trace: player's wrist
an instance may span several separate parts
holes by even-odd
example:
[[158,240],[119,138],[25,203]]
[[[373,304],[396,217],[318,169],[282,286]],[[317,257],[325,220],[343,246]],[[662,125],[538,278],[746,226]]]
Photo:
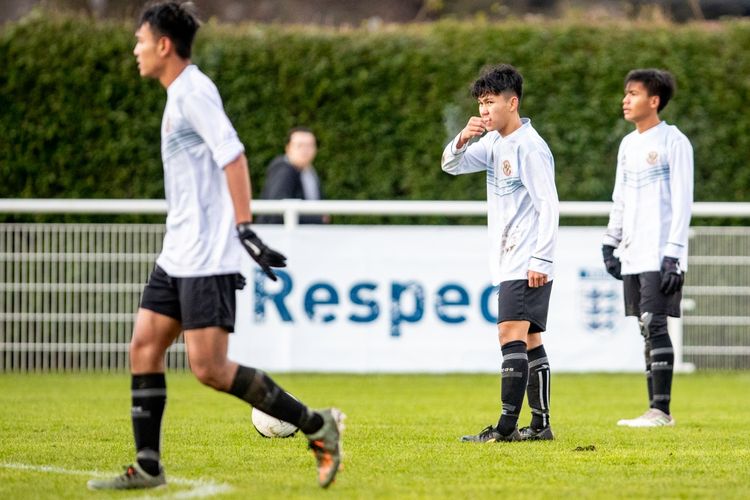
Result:
[[251,222],[247,221],[236,223],[236,230],[240,236],[247,236],[245,235],[251,236],[255,234],[251,227]]

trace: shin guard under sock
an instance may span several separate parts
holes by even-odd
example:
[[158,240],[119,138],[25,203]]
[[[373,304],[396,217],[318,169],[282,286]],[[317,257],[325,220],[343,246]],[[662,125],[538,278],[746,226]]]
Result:
[[159,474],[160,452],[160,439],[161,423],[166,401],[166,390],[165,375],[161,373],[132,375],[131,382],[131,393],[132,401],[131,414],[136,450],[136,459],[138,463],[147,473],[155,476]]
[[522,341],[511,341],[501,347],[503,358],[501,374],[501,389],[502,411],[497,427],[499,432],[504,435],[510,434],[516,427],[519,414],[522,406],[527,384],[529,365],[526,350],[526,343]]
[[527,390],[528,403],[532,414],[530,426],[536,430],[540,430],[549,426],[550,390],[550,381],[551,373],[546,352],[543,345],[537,347],[528,351],[529,375]]
[[651,349],[650,353],[653,390],[653,398],[651,407],[656,408],[670,415],[671,388],[672,384],[674,360],[674,352],[671,340],[669,335],[660,335],[651,339]]

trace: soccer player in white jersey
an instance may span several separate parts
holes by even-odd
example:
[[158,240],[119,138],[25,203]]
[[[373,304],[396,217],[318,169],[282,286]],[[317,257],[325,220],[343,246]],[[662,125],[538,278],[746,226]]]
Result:
[[[490,425],[475,435],[462,436],[461,440],[468,442],[491,442],[553,439],[549,418],[550,386],[550,368],[541,335],[545,330],[553,278],[553,265],[559,218],[559,204],[554,179],[554,160],[548,146],[532,126],[530,120],[519,115],[523,81],[521,74],[512,66],[503,64],[485,71],[472,86],[472,96],[478,100],[480,116],[471,117],[463,130],[445,148],[442,158],[442,170],[453,175],[476,172],[486,172],[491,275],[493,284],[499,285],[498,302],[498,330],[502,354],[501,387],[502,410],[497,425]],[[532,413],[531,424],[518,431],[517,422],[526,391]]]
[[638,69],[630,72],[625,79],[625,95],[622,101],[624,118],[635,125],[635,129],[622,140],[618,154],[612,209],[602,249],[606,269],[612,276],[623,281],[626,316],[637,316],[645,343],[646,377],[650,408],[638,418],[620,420],[617,425],[633,427],[673,426],[675,421],[670,412],[671,390],[674,359],[673,347],[667,329],[667,316],[679,317],[682,285],[687,268],[688,234],[693,196],[693,151],[690,141],[678,128],[661,120],[659,115],[674,94],[675,84],[670,72],[656,69]]
[[128,489],[157,487],[167,483],[160,458],[161,422],[166,400],[164,355],[167,348],[183,333],[191,369],[202,383],[217,390],[231,394],[268,414],[293,424],[304,432],[317,461],[317,472],[319,485],[326,488],[333,480],[340,464],[341,414],[337,409],[313,411],[289,395],[261,370],[239,365],[227,359],[228,334],[234,330],[236,290],[245,284],[239,272],[243,247],[271,279],[277,279],[271,267],[285,267],[285,257],[264,245],[251,228],[250,182],[244,148],[225,113],[216,85],[190,61],[192,41],[199,25],[190,5],[167,2],[150,5],[142,13],[136,34],[135,54],[141,77],[157,79],[168,92],[162,123],[162,156],[168,212],[163,247],[142,295],[130,347],[132,382],[132,420],[137,459],[121,475],[108,480],[95,479],[88,482],[91,489]]

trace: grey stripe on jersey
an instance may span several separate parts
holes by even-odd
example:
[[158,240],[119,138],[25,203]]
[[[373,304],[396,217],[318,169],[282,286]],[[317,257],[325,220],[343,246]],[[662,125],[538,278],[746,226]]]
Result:
[[660,164],[642,172],[627,170],[623,171],[623,182],[628,185],[634,188],[639,188],[662,179],[668,181],[670,177],[669,164]]
[[192,129],[186,128],[173,132],[167,136],[163,148],[163,157],[166,159],[183,150],[204,143],[203,139]]

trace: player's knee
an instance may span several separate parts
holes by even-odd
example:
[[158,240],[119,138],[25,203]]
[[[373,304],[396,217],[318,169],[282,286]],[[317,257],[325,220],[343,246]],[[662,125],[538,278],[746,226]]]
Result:
[[223,375],[223,371],[218,367],[210,363],[203,363],[199,362],[195,363],[191,363],[191,369],[196,378],[203,384],[218,390],[226,390],[226,386]]
[[151,364],[159,359],[162,354],[158,346],[139,337],[134,335],[129,346],[129,353],[132,364],[141,364],[146,363]]
[[639,319],[639,323],[641,328],[641,332],[645,339],[652,339],[659,336],[668,335],[667,320],[667,315],[662,313],[658,313],[644,312]]

